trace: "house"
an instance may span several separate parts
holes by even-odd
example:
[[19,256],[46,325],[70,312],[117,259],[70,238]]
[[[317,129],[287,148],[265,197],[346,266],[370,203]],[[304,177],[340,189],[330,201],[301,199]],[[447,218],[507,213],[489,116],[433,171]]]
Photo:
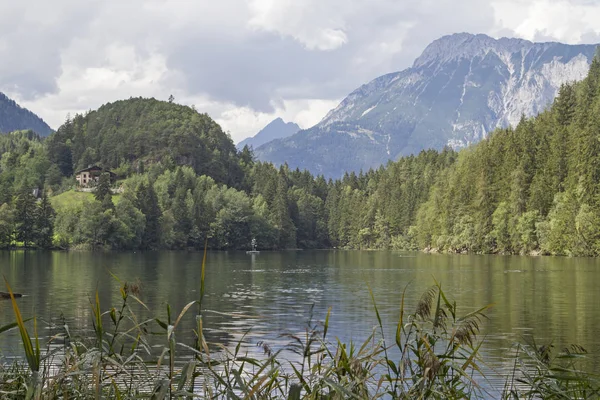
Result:
[[116,174],[106,169],[100,167],[96,165],[92,165],[87,168],[80,170],[75,173],[76,179],[79,185],[83,187],[88,187],[93,185],[98,182],[100,176],[104,173],[110,174],[110,180],[112,184],[116,179]]

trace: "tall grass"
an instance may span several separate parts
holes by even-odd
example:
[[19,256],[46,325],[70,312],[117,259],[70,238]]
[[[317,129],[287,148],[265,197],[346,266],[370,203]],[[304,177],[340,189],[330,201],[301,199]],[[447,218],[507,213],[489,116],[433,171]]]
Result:
[[[394,327],[395,334],[389,339],[372,291],[371,300],[377,323],[371,335],[362,342],[343,343],[328,336],[331,308],[320,323],[310,317],[303,334],[281,334],[289,343],[275,352],[267,343],[259,343],[265,356],[253,358],[245,348],[243,337],[233,348],[207,341],[203,333],[203,300],[206,293],[206,248],[199,285],[199,296],[176,313],[167,305],[165,317],[141,319],[135,311],[141,307],[147,312],[147,307],[139,297],[139,284],[119,281],[121,301],[118,307],[103,308],[97,292],[91,302],[93,338],[72,336],[66,324],[41,350],[35,319],[24,320],[7,281],[16,322],[0,328],[0,333],[18,328],[27,363],[0,363],[0,397],[10,399],[128,399],[132,398],[167,399],[364,399],[368,398],[425,399],[494,398],[479,384],[485,377],[480,356],[481,341],[478,336],[482,321],[489,306],[461,315],[455,302],[450,301],[438,282],[424,292],[414,311],[407,310],[403,292],[399,299],[399,318]],[[518,345],[513,369],[500,396],[506,399],[569,398],[598,398],[600,386],[596,378],[579,370],[576,365],[586,352],[576,345],[554,355],[551,346]],[[197,306],[193,343],[184,343],[178,340],[180,329],[193,306]],[[157,335],[163,338],[159,357],[152,350],[150,339]],[[33,320],[33,336],[26,325]]]

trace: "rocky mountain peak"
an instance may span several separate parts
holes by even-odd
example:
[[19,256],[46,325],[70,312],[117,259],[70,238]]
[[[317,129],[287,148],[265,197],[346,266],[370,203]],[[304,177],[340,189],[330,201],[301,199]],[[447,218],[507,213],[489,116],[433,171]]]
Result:
[[484,138],[495,129],[517,124],[522,115],[529,117],[540,113],[553,101],[561,85],[584,78],[595,53],[596,45],[570,45],[553,42],[535,43],[526,40],[506,38],[496,39],[480,34],[460,33],[443,37],[430,44],[409,69],[381,76],[363,85],[351,93],[316,126],[285,139],[265,144],[255,150],[259,159],[280,164],[287,162],[290,167],[308,168],[317,173],[338,177],[347,171],[373,168],[404,155],[413,154],[428,148],[440,149],[446,146],[459,149]]
[[296,133],[301,129],[298,125],[292,122],[287,123],[280,117],[278,117],[265,126],[262,130],[252,137],[246,138],[237,145],[238,149],[243,149],[246,145],[250,147],[256,148],[263,144],[272,140],[286,138]]
[[413,65],[413,68],[425,67],[435,63],[441,63],[463,59],[471,59],[477,57],[483,57],[492,50],[497,54],[508,54],[530,49],[535,44],[524,39],[507,38],[495,39],[484,34],[457,33],[455,34],[444,36],[434,41],[426,47],[421,56],[416,59]]

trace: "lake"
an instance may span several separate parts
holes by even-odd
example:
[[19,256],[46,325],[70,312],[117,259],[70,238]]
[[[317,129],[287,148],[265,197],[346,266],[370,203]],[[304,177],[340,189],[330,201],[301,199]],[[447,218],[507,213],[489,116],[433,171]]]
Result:
[[[407,310],[413,310],[423,292],[437,280],[447,294],[456,300],[460,315],[494,302],[482,329],[484,359],[490,368],[501,373],[513,366],[505,357],[513,344],[534,337],[540,345],[551,341],[558,348],[577,343],[595,355],[600,354],[600,262],[596,259],[504,256],[443,255],[378,251],[331,251],[263,252],[257,255],[247,255],[242,252],[209,252],[207,266],[205,308],[217,312],[205,315],[208,340],[233,345],[249,331],[245,339],[251,351],[260,340],[277,346],[282,344],[281,333],[298,333],[305,329],[312,308],[315,320],[322,320],[331,306],[330,336],[338,336],[344,341],[366,339],[377,323],[368,288],[372,288],[382,317],[392,336],[399,313],[400,298],[405,285]],[[6,276],[15,291],[28,295],[18,300],[24,317],[36,315],[42,319],[39,328],[42,336],[50,334],[47,327],[65,317],[72,332],[91,326],[92,312],[90,301],[98,288],[102,310],[120,304],[119,284],[110,271],[122,280],[139,282],[142,287],[140,297],[155,314],[166,320],[166,303],[170,304],[175,314],[198,297],[202,254],[191,252],[107,253],[78,252],[0,251],[0,273]],[[16,331],[0,334],[0,354],[10,357],[20,355],[20,340]],[[0,326],[15,321],[9,301],[0,301]],[[193,311],[190,313],[177,340],[192,344]],[[587,369],[598,371],[598,357],[590,357]]]

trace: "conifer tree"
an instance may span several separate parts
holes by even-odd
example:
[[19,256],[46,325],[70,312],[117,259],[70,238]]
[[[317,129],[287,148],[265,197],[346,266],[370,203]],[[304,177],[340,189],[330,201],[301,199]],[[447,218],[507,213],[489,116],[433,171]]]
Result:
[[103,202],[106,196],[112,196],[110,188],[110,177],[109,173],[102,173],[99,178],[98,183],[96,187],[94,192],[96,201]]
[[53,243],[54,231],[54,224],[55,212],[50,202],[46,193],[44,193],[37,207],[35,222],[35,242],[37,246],[46,249],[51,248]]
[[273,221],[275,226],[278,230],[278,246],[282,249],[296,247],[296,229],[290,216],[287,191],[288,191],[287,183],[283,174],[281,172],[277,184],[277,189],[273,203]]
[[0,205],[0,248],[5,248],[11,246],[13,239],[15,230],[14,223],[14,211],[8,203],[3,203],[5,204]]
[[187,192],[184,187],[179,187],[176,192],[171,210],[175,221],[174,229],[175,235],[175,241],[174,245],[179,248],[183,248],[187,247],[189,234],[192,228],[192,223],[190,214],[186,202],[186,198]]
[[35,228],[37,209],[36,200],[31,191],[27,188],[22,188],[17,195],[15,202],[15,220],[16,240],[22,242],[25,247],[29,247],[35,240],[36,235]]
[[145,228],[142,238],[141,247],[145,249],[157,249],[160,244],[160,219],[162,214],[158,202],[157,196],[152,184],[148,185],[141,183],[136,192],[137,204],[136,202],[137,208],[145,215]]

